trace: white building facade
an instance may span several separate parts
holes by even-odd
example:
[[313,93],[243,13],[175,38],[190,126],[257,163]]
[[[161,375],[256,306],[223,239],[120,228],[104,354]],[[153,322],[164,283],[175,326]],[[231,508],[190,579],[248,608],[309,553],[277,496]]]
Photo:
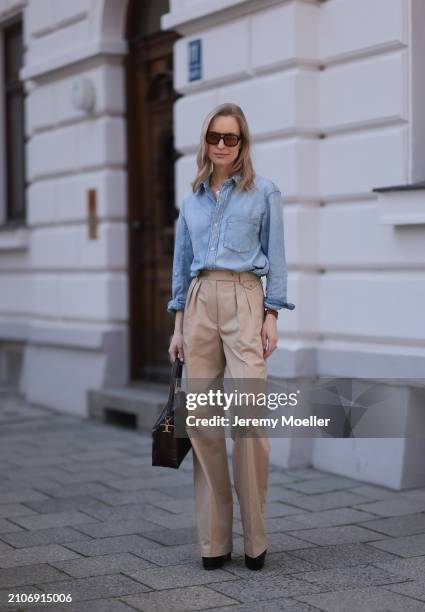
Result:
[[[175,205],[177,209],[193,175],[201,121],[214,105],[231,100],[243,108],[252,130],[254,168],[278,184],[284,196],[286,252],[289,272],[288,298],[297,308],[279,316],[280,345],[269,360],[269,374],[278,378],[320,376],[380,379],[412,379],[399,386],[401,418],[407,422],[416,403],[415,385],[425,372],[425,193],[420,181],[425,181],[425,40],[425,2],[418,0],[173,0],[143,14],[152,16],[151,39],[157,22],[162,33],[173,32],[173,88],[177,94],[173,106],[174,146],[179,155],[174,164]],[[131,99],[126,81],[130,0],[0,0],[0,39],[4,65],[4,33],[15,18],[22,18],[24,55],[20,76],[25,92],[26,215],[23,224],[7,224],[7,124],[0,122],[0,360],[2,381],[12,381],[30,401],[86,415],[88,389],[127,386],[132,380],[130,340],[146,313],[130,314],[129,270],[134,266],[134,251],[129,246],[129,225],[137,216],[129,215],[129,197],[137,201],[137,165],[134,158],[134,131],[127,129]],[[425,484],[425,439],[274,439],[271,460],[285,467],[308,465],[396,488]],[[2,117],[5,109],[4,73],[0,74]],[[165,282],[164,302],[169,298]]]

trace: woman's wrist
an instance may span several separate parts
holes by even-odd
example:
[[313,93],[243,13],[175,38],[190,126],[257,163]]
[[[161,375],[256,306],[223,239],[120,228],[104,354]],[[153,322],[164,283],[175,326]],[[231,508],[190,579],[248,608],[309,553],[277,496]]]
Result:
[[265,310],[265,316],[267,316],[267,315],[275,317],[275,319],[278,319],[278,312],[277,310],[266,307]]
[[177,310],[175,316],[175,322],[174,333],[182,333],[183,329],[183,321],[184,311],[182,310]]

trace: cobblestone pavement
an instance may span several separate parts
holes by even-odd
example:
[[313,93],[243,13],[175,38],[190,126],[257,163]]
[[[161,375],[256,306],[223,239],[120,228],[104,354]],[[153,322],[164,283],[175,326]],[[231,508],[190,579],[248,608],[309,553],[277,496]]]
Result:
[[[217,571],[202,570],[197,541],[192,483],[192,461],[187,457],[179,470],[151,467],[151,437],[110,425],[97,423],[30,405],[3,392],[0,397],[0,610],[67,610],[71,612],[181,611],[204,610],[249,612],[257,610],[299,612],[382,611],[425,612],[425,488],[397,492],[311,469],[271,469],[267,513],[269,553],[263,572],[252,572],[244,567],[241,523],[237,504],[235,510],[234,552],[231,563]],[[7,604],[9,594],[71,594],[73,603]]]

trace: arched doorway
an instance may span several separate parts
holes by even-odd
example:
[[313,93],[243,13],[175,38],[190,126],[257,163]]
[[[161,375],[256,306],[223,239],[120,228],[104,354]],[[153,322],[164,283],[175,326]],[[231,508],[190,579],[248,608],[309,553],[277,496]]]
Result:
[[178,212],[175,206],[174,183],[174,165],[177,156],[174,147],[173,122],[173,105],[178,96],[173,89],[173,46],[179,34],[160,30],[160,16],[168,11],[168,0],[134,0],[129,3],[127,19],[127,39],[129,43],[129,53],[126,60],[127,119],[128,150],[129,260],[129,299],[130,379],[168,382],[170,364],[167,350],[174,323],[165,309],[171,294],[172,262],[174,239],[174,225]]

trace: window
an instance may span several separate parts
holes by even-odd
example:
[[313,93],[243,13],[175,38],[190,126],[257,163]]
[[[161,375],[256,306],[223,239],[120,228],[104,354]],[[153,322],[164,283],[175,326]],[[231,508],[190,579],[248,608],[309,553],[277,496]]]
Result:
[[3,95],[2,105],[3,109],[3,129],[4,165],[3,172],[4,180],[3,195],[5,204],[3,208],[2,222],[7,225],[21,225],[25,220],[26,215],[25,174],[25,139],[24,116],[24,91],[23,84],[19,78],[19,71],[23,64],[23,49],[22,20],[14,21],[2,27],[3,51],[2,55]]

